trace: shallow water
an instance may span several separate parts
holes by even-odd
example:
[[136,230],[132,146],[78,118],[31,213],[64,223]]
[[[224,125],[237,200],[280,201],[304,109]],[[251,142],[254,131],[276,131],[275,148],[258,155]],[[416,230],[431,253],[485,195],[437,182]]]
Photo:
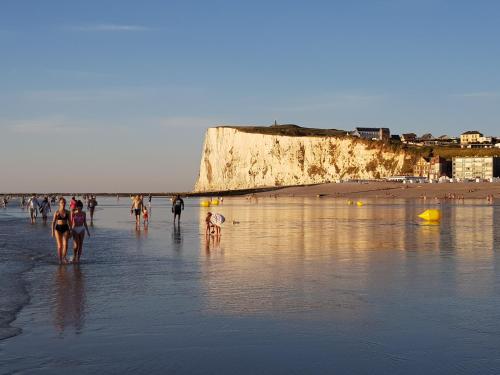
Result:
[[500,257],[497,250],[500,238],[500,206],[486,205],[484,201],[442,204],[443,220],[439,225],[421,222],[416,215],[431,205],[417,202],[371,200],[364,207],[349,206],[341,199],[265,198],[253,203],[241,198],[226,199],[224,204],[214,209],[227,217],[220,239],[204,236],[203,220],[209,208],[199,208],[197,200],[187,200],[180,229],[174,229],[166,199],[154,199],[150,227],[137,232],[128,211],[128,200],[100,199],[91,238],[86,240],[82,265],[56,266],[55,248],[46,226],[27,224],[26,214],[13,207],[0,212],[0,265],[3,276],[9,268],[11,276],[2,279],[2,306],[23,307],[5,337],[23,330],[20,335],[0,341],[0,373],[173,373],[252,373],[438,374],[500,373]]

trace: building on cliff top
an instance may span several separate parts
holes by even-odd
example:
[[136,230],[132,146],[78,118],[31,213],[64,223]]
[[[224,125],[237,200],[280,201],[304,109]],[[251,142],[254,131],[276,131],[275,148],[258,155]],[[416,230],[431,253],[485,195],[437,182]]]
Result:
[[356,127],[354,131],[350,133],[353,137],[354,136],[361,138],[373,140],[386,140],[390,139],[390,132],[389,128],[374,128],[360,127]]
[[463,144],[474,143],[478,143],[478,139],[483,136],[483,134],[476,130],[472,130],[474,131],[467,131],[461,134],[460,137],[460,143]]
[[418,136],[414,133],[405,133],[401,135],[401,141],[405,143],[415,142],[417,137]]

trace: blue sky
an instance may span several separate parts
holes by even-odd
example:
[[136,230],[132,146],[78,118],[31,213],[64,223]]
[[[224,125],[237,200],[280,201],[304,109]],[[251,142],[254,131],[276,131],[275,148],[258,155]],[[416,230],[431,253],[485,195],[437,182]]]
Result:
[[267,125],[275,121],[313,127],[351,129],[356,126],[387,126],[393,133],[408,132],[442,134],[458,134],[464,130],[477,129],[489,135],[500,135],[500,1],[422,0],[320,1],[113,1],[100,0],[72,1],[3,1],[0,16],[0,126],[2,142],[0,149],[0,191],[61,190],[86,191],[166,191],[191,189],[196,178],[205,128],[219,124],[248,124]]

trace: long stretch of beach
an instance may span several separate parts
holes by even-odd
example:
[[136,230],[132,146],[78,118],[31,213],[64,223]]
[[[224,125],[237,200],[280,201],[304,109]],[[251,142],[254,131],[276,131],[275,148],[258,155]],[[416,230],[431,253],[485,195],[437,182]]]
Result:
[[368,182],[366,183],[331,183],[307,186],[287,187],[272,191],[264,191],[256,193],[257,196],[275,196],[332,197],[359,198],[397,198],[402,199],[435,198],[445,198],[450,195],[467,199],[485,199],[489,195],[493,195],[494,198],[500,198],[500,183],[491,183],[487,182],[473,183],[413,183],[407,184],[388,182]]

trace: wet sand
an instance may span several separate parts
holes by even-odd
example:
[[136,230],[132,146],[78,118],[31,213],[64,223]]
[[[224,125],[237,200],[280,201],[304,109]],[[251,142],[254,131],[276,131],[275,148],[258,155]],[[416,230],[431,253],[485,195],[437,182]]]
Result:
[[[222,206],[201,208],[197,199],[187,199],[180,229],[172,226],[172,215],[166,199],[154,199],[149,230],[135,231],[127,200],[100,199],[95,222],[85,246],[81,265],[58,266],[54,242],[46,225],[29,225],[26,212],[17,213],[15,208],[0,211],[0,276],[8,268],[14,272],[1,280],[1,303],[8,300],[16,319],[3,327],[10,337],[0,341],[0,374],[174,373],[179,374],[312,374],[448,374],[499,373],[500,254],[496,250],[500,241],[500,205],[471,199],[462,202],[446,201],[440,203],[443,219],[439,225],[423,223],[416,215],[437,203],[394,199],[369,199],[364,207],[348,206],[342,200],[305,197],[249,200],[241,197],[224,199]],[[220,238],[204,236],[204,219],[208,210],[222,213],[227,219]]]
[[334,197],[357,198],[384,198],[415,199],[424,197],[428,198],[444,198],[449,194],[454,194],[457,196],[463,196],[467,199],[486,199],[487,195],[493,194],[495,198],[500,199],[500,183],[489,183],[485,182],[477,183],[442,183],[408,184],[385,182],[371,182],[367,183],[334,183],[306,186],[288,187],[270,192],[256,192],[255,195],[263,197],[268,196],[288,197],[292,196],[303,197]]

